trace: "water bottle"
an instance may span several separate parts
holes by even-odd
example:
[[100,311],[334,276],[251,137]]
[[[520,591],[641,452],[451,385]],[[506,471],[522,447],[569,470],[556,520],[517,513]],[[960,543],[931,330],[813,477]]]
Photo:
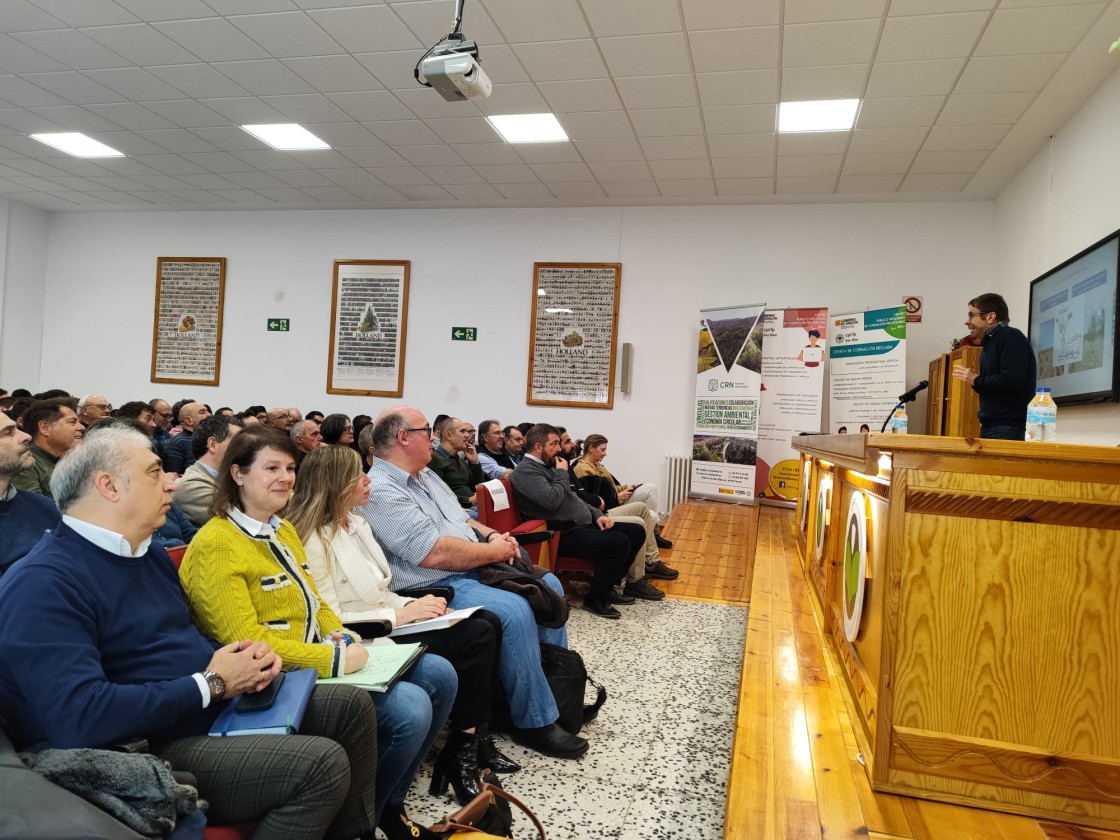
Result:
[[905,406],[901,404],[896,407],[892,416],[890,432],[894,433],[903,434],[908,434],[908,419]]
[[1035,396],[1028,406],[1025,440],[1032,441],[1046,441],[1053,442],[1057,440],[1056,431],[1056,418],[1057,408],[1050,394],[1050,387],[1037,387]]

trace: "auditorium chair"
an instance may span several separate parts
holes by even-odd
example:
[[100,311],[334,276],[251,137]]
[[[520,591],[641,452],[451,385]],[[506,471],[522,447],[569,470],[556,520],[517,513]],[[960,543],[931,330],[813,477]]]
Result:
[[[509,507],[501,511],[494,510],[493,498],[486,484],[476,485],[476,499],[479,522],[500,532],[509,532],[526,551],[535,565],[542,565],[557,575],[567,573],[592,574],[595,565],[588,559],[559,555],[560,531],[548,531],[546,521],[539,519],[525,520],[520,513],[509,480],[503,477],[501,481],[509,501]],[[548,548],[543,557],[541,549],[546,543]]]

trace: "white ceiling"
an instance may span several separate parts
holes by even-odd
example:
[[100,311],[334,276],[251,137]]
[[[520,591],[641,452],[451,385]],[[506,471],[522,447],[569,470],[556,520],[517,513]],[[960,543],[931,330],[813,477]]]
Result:
[[[1120,35],[1120,0],[466,0],[462,31],[480,44],[482,64],[495,85],[490,99],[452,104],[414,82],[411,71],[424,50],[448,33],[454,1],[360,2],[353,0],[0,0],[0,195],[51,210],[504,206],[993,198],[1120,63],[1107,46]],[[779,136],[774,132],[778,100],[863,98],[855,131]],[[485,114],[554,111],[573,142],[508,146],[487,125]],[[239,124],[295,121],[331,144],[330,151],[277,152],[239,129]],[[126,158],[79,161],[25,136],[52,131],[81,131],[127,154]]]

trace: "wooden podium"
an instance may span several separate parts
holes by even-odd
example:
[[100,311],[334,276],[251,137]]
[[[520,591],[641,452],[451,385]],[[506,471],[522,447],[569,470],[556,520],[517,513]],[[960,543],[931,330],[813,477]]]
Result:
[[875,434],[795,437],[807,489],[797,507],[802,562],[825,627],[840,659],[855,736],[875,790],[1115,829],[1120,828],[1120,449],[1064,444]]
[[977,414],[979,407],[978,396],[971,386],[952,377],[953,365],[965,365],[978,373],[981,348],[972,346],[958,348],[931,361],[929,367],[929,395],[927,405],[926,430],[928,434],[961,437],[976,437],[980,434]]

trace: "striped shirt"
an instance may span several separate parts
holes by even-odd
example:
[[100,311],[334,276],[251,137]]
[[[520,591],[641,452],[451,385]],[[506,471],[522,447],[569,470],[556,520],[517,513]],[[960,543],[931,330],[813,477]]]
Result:
[[383,459],[377,458],[368,473],[371,479],[371,491],[368,503],[358,511],[370,524],[389,561],[393,575],[392,586],[394,591],[427,586],[456,573],[434,568],[421,568],[420,564],[431,552],[441,535],[477,542],[475,530],[467,523],[468,517],[455,495],[437,475],[425,466],[415,477]]

